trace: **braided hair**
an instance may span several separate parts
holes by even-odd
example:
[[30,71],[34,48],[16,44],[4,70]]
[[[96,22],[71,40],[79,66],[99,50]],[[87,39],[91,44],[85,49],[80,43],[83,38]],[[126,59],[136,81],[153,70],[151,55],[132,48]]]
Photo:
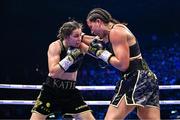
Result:
[[108,24],[110,22],[117,24],[120,23],[120,22],[112,18],[111,14],[107,11],[101,8],[94,8],[94,9],[90,11],[87,17],[87,18],[89,21],[93,21],[93,22],[97,20],[98,19],[102,20],[105,24]]

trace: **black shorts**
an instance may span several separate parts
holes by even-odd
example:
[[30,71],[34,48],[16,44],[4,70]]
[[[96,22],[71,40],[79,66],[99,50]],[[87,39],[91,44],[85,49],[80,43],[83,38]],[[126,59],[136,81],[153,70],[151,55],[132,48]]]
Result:
[[143,106],[158,107],[159,109],[159,90],[158,81],[154,73],[149,70],[137,70],[137,71],[127,74],[124,75],[122,79],[123,80],[118,81],[115,90],[115,94],[112,100],[111,101],[111,105],[118,107],[119,103],[121,102],[122,98],[125,98],[126,104],[129,105],[135,105],[145,107]]
[[79,90],[75,88],[75,82],[73,81],[48,78],[46,82],[43,85],[40,93],[38,97],[32,110],[32,112],[36,112],[40,113],[44,115],[48,115],[52,113],[59,112],[61,112],[62,115],[73,115],[82,112],[90,110],[89,106],[85,103],[83,98]]

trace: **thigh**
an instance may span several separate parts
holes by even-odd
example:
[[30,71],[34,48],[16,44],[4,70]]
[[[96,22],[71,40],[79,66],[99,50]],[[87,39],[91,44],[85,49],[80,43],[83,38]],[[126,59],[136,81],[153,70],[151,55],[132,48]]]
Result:
[[35,112],[36,113],[32,113],[30,120],[45,120],[47,117],[47,115],[45,115]]
[[62,103],[64,104],[61,104],[62,110],[63,111],[61,111],[63,115],[72,114],[70,115],[76,114],[87,111],[90,111],[90,107],[85,103],[84,99],[81,94],[79,90],[77,89],[73,89],[75,90],[68,91],[65,93],[69,95],[65,97],[68,98],[63,100],[67,100]]
[[160,109],[157,107],[138,107],[137,112],[139,118],[141,119],[156,120],[160,120]]
[[106,114],[105,119],[106,120],[122,119],[123,119],[136,107],[133,105],[127,105],[125,100],[125,96],[120,102],[118,106],[119,107],[116,107],[112,105],[110,105]]
[[78,120],[95,120],[95,119],[91,111],[90,110],[88,111],[83,112],[73,115],[74,118]]

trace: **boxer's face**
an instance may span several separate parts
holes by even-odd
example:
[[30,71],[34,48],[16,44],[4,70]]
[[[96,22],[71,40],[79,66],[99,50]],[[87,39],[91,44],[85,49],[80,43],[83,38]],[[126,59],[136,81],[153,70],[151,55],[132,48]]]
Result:
[[97,21],[91,21],[87,20],[87,24],[90,29],[92,34],[99,36],[101,39],[103,36],[103,24],[101,20],[99,19],[95,20]]
[[81,36],[82,30],[80,29],[76,29],[74,30],[73,30],[71,34],[68,38],[68,42],[69,46],[75,47],[79,47],[79,46],[81,42]]

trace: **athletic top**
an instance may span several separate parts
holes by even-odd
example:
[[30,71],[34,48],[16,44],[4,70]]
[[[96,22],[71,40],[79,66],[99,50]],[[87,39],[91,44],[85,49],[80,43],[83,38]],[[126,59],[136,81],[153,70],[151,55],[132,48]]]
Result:
[[[128,69],[124,72],[121,71],[121,75],[127,74],[136,70],[143,70],[141,69],[145,70],[149,69],[149,68],[145,60],[143,59],[133,59],[135,60],[130,61]],[[138,42],[136,38],[136,43],[131,46],[129,46],[130,55],[130,59],[133,58],[139,58],[137,57],[141,56],[140,48]],[[110,42],[110,39],[108,34],[109,42],[105,44],[106,48],[106,49],[114,55],[115,55],[113,50],[112,45]],[[123,26],[121,27],[123,27],[129,31],[131,33],[129,29]]]

